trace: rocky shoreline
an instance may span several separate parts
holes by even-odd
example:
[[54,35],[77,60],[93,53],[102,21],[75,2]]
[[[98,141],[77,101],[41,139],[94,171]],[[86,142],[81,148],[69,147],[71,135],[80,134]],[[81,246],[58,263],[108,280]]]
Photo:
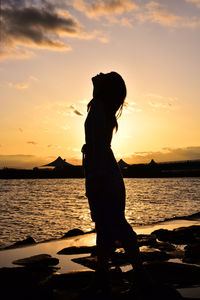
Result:
[[[84,289],[92,280],[96,266],[96,249],[95,245],[73,244],[72,241],[78,241],[80,237],[84,240],[84,233],[78,230],[74,230],[67,233],[61,240],[64,246],[67,241],[67,247],[61,248],[58,244],[55,255],[40,253],[12,260],[13,267],[4,267],[0,268],[1,291],[2,299],[54,299],[58,300],[71,299],[90,299],[139,299],[143,300],[150,299],[194,299],[192,294],[188,297],[184,297],[182,291],[188,288],[197,289],[195,299],[200,299],[200,225],[192,225],[190,226],[176,228],[172,230],[161,228],[157,230],[153,230],[150,234],[138,234],[138,240],[144,265],[153,280],[154,284],[147,287],[144,279],[142,286],[136,289],[133,296],[133,292],[126,292],[132,285],[130,265],[127,257],[122,248],[117,248],[113,253],[110,260],[110,268],[109,277],[112,288],[111,294],[107,295],[99,293],[97,294],[85,294]],[[66,258],[80,266],[80,270],[60,273],[60,266]],[[14,251],[22,251],[24,243],[19,243],[9,247],[9,249],[1,251],[2,256],[9,252],[10,256]],[[33,242],[32,246],[26,247],[27,253],[31,253],[30,248],[37,247],[30,238],[27,243]],[[88,238],[96,234],[92,233],[86,235]],[[43,245],[45,250],[47,244],[51,247],[51,242]],[[87,267],[82,270],[82,266]]]
[[[95,229],[85,232],[82,230],[78,228],[74,228],[76,229],[72,229],[67,232],[63,234],[63,236],[56,238],[52,238],[40,241],[39,242],[35,240],[32,236],[28,236],[22,240],[20,241],[18,241],[9,245],[5,245],[0,247],[0,252],[1,250],[10,249],[14,249],[14,248],[23,246],[32,245],[39,243],[43,243],[56,240],[59,239],[61,239],[69,237],[74,237],[74,236],[86,234],[95,232]],[[162,225],[162,223],[170,222],[178,220],[200,221],[200,212],[199,212],[184,216],[178,216],[171,218],[167,218],[162,221],[148,224],[147,225],[137,224],[133,225],[135,228],[135,226],[138,227],[138,226],[143,227],[153,226],[158,224]]]

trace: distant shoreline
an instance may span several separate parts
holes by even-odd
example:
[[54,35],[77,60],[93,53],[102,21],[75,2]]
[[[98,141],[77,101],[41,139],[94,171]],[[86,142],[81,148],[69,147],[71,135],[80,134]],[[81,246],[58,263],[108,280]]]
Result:
[[[118,163],[124,178],[166,178],[189,177],[200,177],[200,160],[189,161],[167,162],[163,162],[157,163],[152,159],[150,163],[144,164],[128,164],[121,159]],[[48,165],[46,165],[43,167],[50,166],[55,168],[40,168],[36,167],[32,169],[28,169],[6,168],[0,169],[0,179],[31,179],[70,178],[84,178],[84,171],[82,165],[72,165],[58,157],[58,159]]]
[[[79,178],[84,178],[83,170],[81,168],[70,171],[63,169],[58,170],[54,169],[53,170],[45,169],[36,169],[38,170],[32,169],[0,169],[0,179],[56,179]],[[122,169],[122,174],[124,178],[173,178],[200,177],[200,169],[194,170],[169,170],[165,171],[159,170],[143,170],[131,172],[131,171],[126,169]]]

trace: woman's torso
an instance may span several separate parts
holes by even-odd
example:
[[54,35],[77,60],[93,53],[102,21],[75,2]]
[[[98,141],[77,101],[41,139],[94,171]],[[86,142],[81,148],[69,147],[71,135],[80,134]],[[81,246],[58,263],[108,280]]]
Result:
[[[99,217],[102,221],[102,215],[104,219],[117,219],[124,216],[125,204],[125,188],[121,172],[111,149],[111,144],[113,129],[113,125],[105,111],[103,103],[99,101],[92,105],[85,122],[85,136],[86,142],[84,154],[84,163],[86,182],[86,192],[89,202],[93,221],[96,221]],[[94,180],[96,180],[103,183],[99,192],[100,193],[94,192]]]
[[85,154],[86,166],[86,176],[92,177],[98,174],[115,175],[121,175],[118,165],[112,151],[111,146],[112,137],[113,131],[113,124],[106,113],[104,105],[102,100],[98,99],[99,101],[94,102],[91,107],[85,122],[85,132],[86,150]]

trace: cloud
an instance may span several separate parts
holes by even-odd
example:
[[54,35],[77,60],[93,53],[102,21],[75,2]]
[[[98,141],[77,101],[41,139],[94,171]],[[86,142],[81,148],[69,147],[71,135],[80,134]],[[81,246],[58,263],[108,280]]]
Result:
[[[57,51],[66,51],[71,49],[71,46],[66,44],[61,38],[65,36],[83,39],[89,39],[96,38],[103,41],[103,32],[95,31],[91,33],[87,33],[83,26],[66,10],[62,9],[67,6],[64,1],[58,1],[59,5],[52,1],[18,1],[16,5],[16,1],[9,0],[9,1],[3,3],[1,9],[1,21],[0,25],[3,29],[1,35],[1,46],[0,58],[2,59],[14,57],[15,58],[24,58],[34,55],[34,49],[45,49]],[[62,8],[61,11],[57,8]]]
[[29,78],[25,81],[27,82],[15,83],[9,82],[8,85],[10,88],[15,88],[21,90],[28,89],[30,85],[32,82],[36,82],[38,80],[37,78],[33,76],[29,76]]
[[43,111],[45,113],[45,117],[42,123],[49,124],[50,120],[47,116],[47,111],[49,112],[48,115],[50,115],[55,116],[55,115],[59,116],[61,122],[62,119],[63,120],[62,124],[59,124],[59,129],[68,130],[71,128],[70,125],[66,124],[66,117],[70,117],[81,116],[85,115],[82,112],[85,107],[86,110],[86,106],[82,104],[77,104],[79,105],[73,104],[68,104],[65,102],[50,102],[48,103],[40,105],[39,104],[36,108],[39,112]]
[[72,109],[73,113],[79,116],[83,116],[83,114],[78,110],[74,104],[69,107]]
[[196,27],[200,25],[200,22],[198,18],[194,16],[193,17],[181,16],[177,15],[170,11],[166,4],[164,5],[158,2],[154,1],[149,1],[141,11],[137,14],[136,18],[141,22],[148,22],[155,23],[159,24],[163,26],[167,26],[176,28],[177,27],[187,27],[192,28]]
[[199,8],[200,8],[200,0],[186,0],[186,2],[194,4]]
[[166,97],[156,94],[152,93],[149,93],[144,95],[144,96],[147,100],[149,105],[155,110],[156,109],[167,109],[165,110],[169,111],[173,110],[178,107],[177,106],[178,99],[175,97]]
[[45,164],[49,163],[49,159],[51,159],[51,161],[56,159],[56,157],[50,157],[52,158],[46,157],[38,157],[33,155],[17,154],[15,155],[0,155],[0,168],[8,167],[9,168],[30,168],[39,167]]
[[[167,2],[155,1],[146,1],[146,5],[141,2],[137,2],[137,4],[130,0],[103,0],[105,1],[97,0],[74,0],[73,5],[75,9],[80,11],[84,13],[88,18],[98,19],[103,17],[111,23],[118,23],[123,26],[132,27],[134,21],[155,23],[163,26],[174,27],[174,28],[183,27],[194,28],[200,25],[200,22],[197,16],[178,15],[172,11]],[[200,6],[200,0],[186,0],[186,1],[195,3],[198,6]]]
[[135,102],[131,101],[129,102],[125,102],[124,107],[124,113],[126,114],[130,114],[134,112],[135,113],[141,112],[142,110],[141,108],[137,107],[137,104]]
[[50,148],[61,148],[61,146],[57,144],[48,144],[47,147]]
[[28,84],[24,83],[20,83],[14,84],[10,82],[9,84],[8,82],[8,86],[12,88],[21,89],[21,90],[26,89],[28,88]]
[[[83,116],[83,113],[78,109],[80,108],[77,108],[75,104],[68,105],[61,103],[57,103],[58,108],[57,112],[62,115],[69,116],[73,117],[73,116],[77,115],[79,116]],[[64,128],[62,128],[66,130],[70,128],[68,126]]]
[[160,4],[160,3],[152,1],[150,1],[150,2],[146,4],[146,10],[144,14],[143,15],[139,15],[141,21],[149,21],[154,23],[158,23],[162,25],[166,25],[170,26],[174,25],[179,21],[180,17],[172,13],[167,10],[166,6]]
[[126,162],[131,163],[147,163],[151,161],[153,159],[157,162],[177,161],[186,160],[196,160],[200,159],[200,146],[196,146],[198,147],[192,147],[172,148],[166,147],[159,151],[136,152],[131,155],[124,155],[123,157]]
[[103,0],[105,1],[99,0],[88,1],[84,0],[74,0],[74,8],[85,13],[89,18],[98,18],[103,16],[105,17],[113,15],[121,15],[125,13],[133,11],[138,9],[138,7],[136,4],[129,0]]
[[34,141],[27,141],[28,144],[37,145],[38,143]]

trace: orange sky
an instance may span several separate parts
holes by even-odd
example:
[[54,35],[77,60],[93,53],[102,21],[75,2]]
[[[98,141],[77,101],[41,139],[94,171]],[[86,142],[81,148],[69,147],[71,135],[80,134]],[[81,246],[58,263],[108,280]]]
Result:
[[21,167],[30,168],[50,162],[59,155],[69,162],[77,164],[81,161],[81,147],[84,142],[84,122],[86,115],[86,106],[92,95],[91,77],[100,72],[118,71],[126,81],[128,94],[122,116],[119,121],[119,132],[114,136],[112,147],[117,158],[122,158],[129,163],[148,162],[153,158],[157,161],[200,159],[199,101],[200,95],[199,85],[200,71],[199,55],[200,51],[200,1],[195,0],[163,1],[153,1],[109,0],[99,1],[75,0],[43,1],[39,0],[23,1],[3,0],[1,20],[2,24],[0,58],[0,86],[1,90],[0,105],[0,167]]

